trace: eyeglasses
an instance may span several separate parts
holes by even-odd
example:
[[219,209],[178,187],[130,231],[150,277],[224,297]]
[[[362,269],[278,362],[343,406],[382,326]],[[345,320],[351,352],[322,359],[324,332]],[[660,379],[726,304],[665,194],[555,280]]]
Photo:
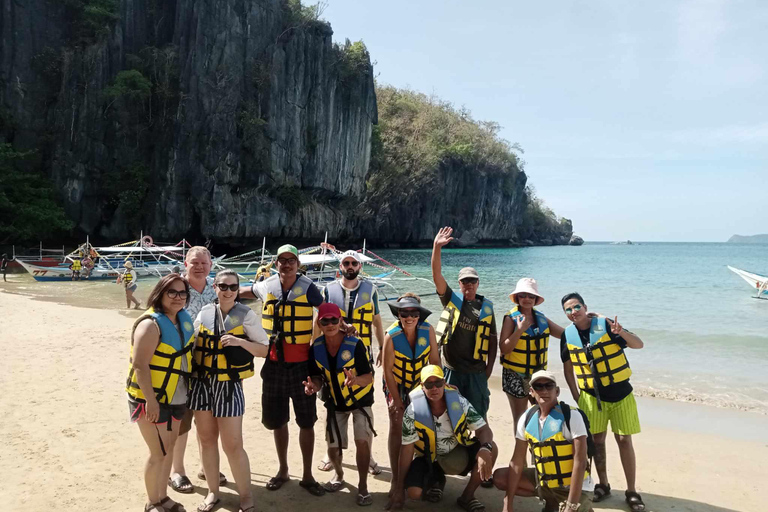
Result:
[[460,280],[460,283],[466,285],[470,285],[477,284],[479,280],[478,278],[467,278]]
[[440,379],[441,380],[437,380],[427,381],[423,383],[424,388],[427,389],[440,388],[444,386],[444,380]]
[[345,267],[355,267],[359,266],[360,263],[356,261],[343,261],[342,264]]
[[331,324],[335,325],[339,323],[340,319],[336,317],[326,317],[319,320],[320,325],[325,326],[331,325]]
[[215,285],[222,291],[226,291],[228,290],[233,292],[238,291],[239,287],[239,284],[229,284],[219,283]]
[[167,296],[172,299],[179,298],[186,300],[188,296],[188,292],[184,290],[167,289],[166,294]]
[[548,382],[542,383],[538,383],[538,382],[531,385],[531,386],[535,391],[550,390],[554,389],[557,385],[553,382],[549,381]]
[[581,310],[583,306],[579,304],[575,305],[571,308],[567,308],[564,310],[566,314],[572,314],[573,312],[577,312]]
[[517,296],[518,299],[534,299],[537,297],[536,296],[531,294],[525,293],[518,293]]
[[401,318],[417,318],[421,315],[419,310],[410,309],[408,310],[400,310],[397,315]]
[[298,262],[298,259],[294,257],[290,257],[292,258],[279,258],[277,259],[278,263],[285,265],[290,265],[294,264]]

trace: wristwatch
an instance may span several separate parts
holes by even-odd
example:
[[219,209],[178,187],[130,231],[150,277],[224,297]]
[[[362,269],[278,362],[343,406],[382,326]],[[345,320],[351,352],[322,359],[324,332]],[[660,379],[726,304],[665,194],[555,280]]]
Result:
[[490,443],[486,442],[481,444],[481,449],[486,449],[490,452],[494,451],[493,450],[493,445]]
[[563,511],[568,511],[570,510],[575,511],[579,509],[580,505],[579,503],[572,503],[568,501],[566,501],[561,503],[560,510]]

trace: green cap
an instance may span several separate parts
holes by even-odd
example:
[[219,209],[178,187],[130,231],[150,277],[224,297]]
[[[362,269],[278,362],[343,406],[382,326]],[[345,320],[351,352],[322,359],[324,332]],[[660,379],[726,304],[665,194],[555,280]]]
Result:
[[298,260],[299,254],[297,248],[294,246],[289,244],[285,244],[278,249],[277,254],[278,257],[285,253],[290,253],[294,255]]

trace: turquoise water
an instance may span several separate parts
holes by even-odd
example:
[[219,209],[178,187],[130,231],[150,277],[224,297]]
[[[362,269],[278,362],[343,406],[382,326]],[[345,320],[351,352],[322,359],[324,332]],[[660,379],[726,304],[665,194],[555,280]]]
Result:
[[[722,407],[743,409],[768,414],[768,300],[756,300],[748,284],[727,269],[726,264],[768,276],[768,245],[693,243],[644,243],[630,246],[593,243],[578,247],[552,247],[509,249],[447,249],[443,255],[444,275],[450,284],[456,284],[459,268],[474,265],[481,275],[480,291],[495,303],[499,331],[502,316],[512,305],[507,295],[520,277],[533,277],[538,280],[540,292],[547,300],[539,307],[551,320],[565,326],[568,322],[560,306],[560,298],[568,292],[577,291],[583,295],[590,310],[612,317],[617,316],[622,325],[638,334],[645,342],[645,349],[627,351],[633,371],[632,381],[639,394],[706,403]],[[0,290],[34,296],[46,300],[89,307],[125,310],[122,287],[111,283],[36,283],[27,275],[9,275],[9,283],[0,283]],[[419,277],[430,278],[430,250],[376,250],[377,254]],[[432,287],[422,281],[396,282],[399,292],[434,293]],[[562,368],[557,350],[559,342],[553,338],[550,348],[550,368],[559,373]],[[424,302],[434,313],[430,320],[435,324],[441,308],[437,296],[424,296]],[[137,297],[144,301],[155,280],[140,279]],[[383,303],[382,314],[388,322],[393,318]],[[373,275],[376,269],[365,269]]]
[[[520,277],[535,277],[545,301],[539,308],[553,321],[563,326],[569,323],[560,306],[560,298],[568,292],[577,291],[582,294],[590,310],[618,319],[627,328],[638,334],[645,342],[644,349],[627,351],[633,371],[632,381],[638,393],[768,413],[768,300],[757,300],[747,283],[727,269],[726,264],[768,276],[768,245],[697,243],[643,243],[633,246],[592,243],[577,247],[566,246],[512,249],[448,249],[443,253],[443,272],[450,285],[455,284],[460,267],[475,266],[481,275],[479,292],[494,301],[499,331],[501,326],[501,314],[512,307],[508,295]],[[377,251],[376,253],[417,276],[429,277],[430,250]],[[557,351],[559,341],[553,338],[550,347],[551,368],[559,373],[562,367]],[[440,309],[438,298],[430,295],[423,300],[436,314]],[[422,285],[406,284],[399,291],[408,291],[409,286],[421,291],[428,289]]]

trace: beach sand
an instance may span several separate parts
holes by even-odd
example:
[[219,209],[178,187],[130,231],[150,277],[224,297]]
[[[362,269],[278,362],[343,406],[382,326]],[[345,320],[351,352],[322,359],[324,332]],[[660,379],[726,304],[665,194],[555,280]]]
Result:
[[[6,481],[2,509],[11,511],[76,510],[140,511],[146,501],[141,469],[148,453],[136,427],[129,422],[124,386],[127,369],[129,329],[140,312],[88,309],[35,300],[25,296],[0,292],[4,370],[0,371],[0,404],[2,408],[0,466]],[[679,511],[714,512],[763,510],[760,488],[766,488],[763,479],[768,473],[768,446],[762,436],[768,426],[766,416],[654,399],[639,400],[643,433],[635,437],[638,466],[638,489],[652,512]],[[293,480],[276,492],[267,491],[263,485],[278,469],[271,433],[260,423],[260,378],[246,380],[245,446],[251,460],[253,489],[258,510],[359,510],[353,501],[357,491],[352,485],[334,495],[315,498],[298,486],[301,460],[297,442],[298,428],[291,422],[290,470]],[[495,384],[489,421],[501,450],[497,467],[507,464],[514,444],[514,431],[506,398]],[[615,443],[609,438],[608,468],[615,494],[610,499],[595,505],[595,510],[628,510],[623,502],[624,479]],[[186,466],[197,492],[189,496],[170,491],[170,496],[194,511],[207,490],[195,476],[200,464],[194,440],[188,446]],[[387,468],[386,438],[388,421],[378,381],[374,414],[379,437],[374,440],[373,452],[380,465]],[[465,481],[450,477],[442,505],[408,502],[406,510],[460,510],[454,503]],[[389,485],[388,470],[368,481],[376,510],[383,509]],[[490,510],[500,510],[503,494],[495,489],[480,489],[476,495]],[[318,408],[321,419],[316,426],[315,466],[325,450],[323,427],[324,409]],[[223,491],[223,510],[238,510],[238,500],[231,482]],[[535,499],[516,498],[516,511],[537,512],[542,508]],[[356,483],[356,470],[345,463],[347,482]],[[222,454],[222,472],[231,476],[226,459]],[[331,475],[315,471],[315,478],[323,482]],[[354,460],[349,452],[346,461]]]

